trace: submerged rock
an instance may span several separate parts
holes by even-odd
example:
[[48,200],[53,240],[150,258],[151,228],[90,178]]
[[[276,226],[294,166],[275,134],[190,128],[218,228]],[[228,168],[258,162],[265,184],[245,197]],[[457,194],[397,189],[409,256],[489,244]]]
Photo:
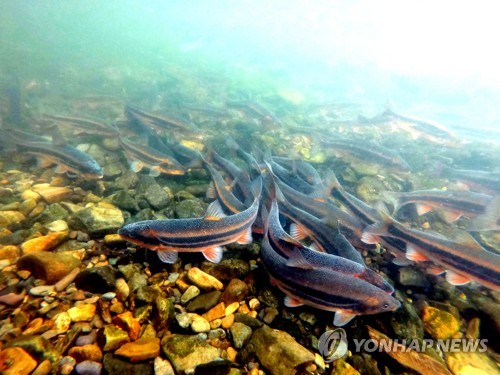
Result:
[[194,336],[174,334],[175,335],[166,336],[161,343],[162,350],[165,355],[170,361],[175,369],[179,373],[183,373],[187,371],[193,370],[199,365],[208,363],[220,358],[220,350],[210,345],[198,336]]
[[304,369],[309,365],[314,363],[315,357],[312,353],[301,345],[289,334],[283,331],[272,329],[267,326],[263,326],[255,331],[247,344],[240,353],[241,357],[245,360],[254,355],[258,358],[259,362],[273,375],[277,375],[296,374],[300,368]]
[[89,268],[84,270],[79,273],[75,280],[75,284],[77,288],[81,289],[95,293],[105,293],[114,290],[116,282],[115,279],[115,273],[113,269],[109,266],[103,266],[101,267],[97,267]]
[[203,217],[205,213],[206,208],[206,204],[202,200],[198,199],[188,199],[180,202],[175,206],[175,212],[176,218],[182,219]]
[[115,232],[124,225],[124,218],[122,212],[118,209],[98,207],[88,207],[75,213],[71,219],[72,227],[86,232],[91,235],[101,235]]
[[81,265],[81,261],[71,252],[61,252],[57,253],[45,252],[37,252],[20,258],[17,263],[18,269],[29,270],[37,278],[45,281],[49,284],[54,284],[70,273],[75,268],[79,268]]
[[460,326],[460,322],[456,319],[454,315],[446,311],[442,310],[429,306],[425,306],[422,311],[422,320],[424,324],[424,328],[429,335],[436,339],[447,339],[454,336],[459,330]]

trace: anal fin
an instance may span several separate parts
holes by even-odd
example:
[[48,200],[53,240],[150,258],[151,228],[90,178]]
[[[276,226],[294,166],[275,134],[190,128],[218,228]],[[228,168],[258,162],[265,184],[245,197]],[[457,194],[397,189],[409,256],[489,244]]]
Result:
[[178,253],[177,251],[163,250],[158,250],[157,253],[160,260],[165,263],[172,264],[176,262],[178,257]]
[[461,275],[447,269],[446,274],[446,279],[450,284],[455,285],[464,285],[469,283],[470,279],[462,275]]
[[334,318],[333,323],[335,326],[340,327],[345,325],[351,321],[355,316],[355,314],[350,313],[343,311],[337,311]]
[[205,258],[211,262],[215,263],[219,263],[222,259],[223,253],[223,249],[219,246],[215,247],[213,247],[205,250],[202,252]]
[[285,306],[293,308],[294,307],[298,307],[303,305],[303,303],[299,300],[293,297],[289,296],[285,296],[284,301]]

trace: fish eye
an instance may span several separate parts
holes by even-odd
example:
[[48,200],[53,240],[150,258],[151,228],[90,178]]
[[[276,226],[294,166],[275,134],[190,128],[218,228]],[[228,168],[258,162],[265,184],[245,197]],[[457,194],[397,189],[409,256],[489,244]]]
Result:
[[383,309],[387,309],[389,306],[389,304],[387,303],[383,305]]

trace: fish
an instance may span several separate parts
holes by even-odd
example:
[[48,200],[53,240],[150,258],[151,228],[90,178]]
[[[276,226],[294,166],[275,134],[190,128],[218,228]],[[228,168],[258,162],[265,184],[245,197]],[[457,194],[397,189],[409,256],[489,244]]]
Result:
[[492,196],[484,194],[467,191],[433,190],[419,190],[410,192],[392,192],[386,191],[381,193],[384,200],[390,202],[394,208],[393,215],[403,206],[414,203],[418,214],[422,215],[437,208],[444,210],[444,218],[449,222],[457,221],[463,214],[469,217],[473,217],[485,213],[486,208],[492,200]]
[[212,166],[207,162],[205,162],[205,166],[208,170],[212,178],[212,180],[207,191],[207,198],[218,199],[222,206],[225,212],[236,214],[243,211],[247,208],[244,203],[239,200],[231,191],[232,185],[236,182],[234,181],[229,185],[227,184],[221,174]]
[[292,172],[296,174],[309,184],[313,186],[318,185],[322,183],[321,177],[316,169],[310,164],[303,160],[297,159],[289,159],[289,158],[273,156],[272,159],[274,162],[286,168]]
[[148,220],[125,225],[117,233],[127,241],[156,251],[160,260],[166,263],[175,263],[179,252],[202,252],[206,259],[217,264],[222,258],[222,246],[235,242],[242,244],[252,243],[251,227],[257,216],[263,180],[259,177],[252,182],[252,190],[254,194],[254,200],[251,206],[238,214],[230,215],[225,215],[220,204],[217,200],[210,204],[204,217],[184,219]]
[[[327,224],[328,220],[324,221],[319,219],[305,211],[295,207],[288,202],[278,186],[275,185],[276,193],[276,198],[279,203],[279,211],[293,222],[290,227],[290,233],[291,237],[298,241],[302,240],[308,236],[313,242],[314,247],[310,246],[312,249],[330,254],[343,257],[350,260],[364,265],[364,259],[340,231],[340,225],[337,225],[337,231]],[[273,218],[271,213],[271,220]]]
[[379,118],[384,118],[393,126],[408,132],[411,135],[412,139],[423,139],[433,143],[442,144],[452,143],[457,141],[457,138],[455,134],[445,126],[436,122],[428,120],[425,120],[413,117],[401,115],[390,109],[386,109],[380,116]]
[[137,143],[120,135],[119,139],[121,147],[130,163],[131,170],[137,173],[145,167],[147,167],[151,176],[157,177],[162,173],[172,175],[184,175],[186,172],[183,166],[174,158],[155,149],[148,146]]
[[500,192],[500,172],[494,172],[478,170],[455,169],[444,165],[438,162],[436,165],[436,172],[440,177],[452,180],[457,181],[465,188],[493,195]]
[[131,120],[139,122],[156,130],[169,132],[174,131],[186,132],[186,131],[198,133],[200,132],[199,128],[194,124],[186,120],[170,115],[161,114],[163,115],[151,114],[137,107],[127,103],[124,108],[125,115]]
[[500,196],[495,196],[491,201],[483,214],[479,215],[475,218],[471,220],[465,230],[472,232],[483,231],[487,231],[491,230],[498,231],[500,230]]
[[407,227],[382,212],[383,220],[367,227],[364,232],[361,239],[368,243],[375,243],[380,236],[396,238],[406,243],[406,257],[413,261],[431,261],[441,267],[439,271],[433,270],[433,273],[446,272],[446,280],[453,285],[463,285],[473,281],[494,290],[500,290],[500,256],[486,250],[473,238],[465,231],[457,232],[454,239],[450,239],[438,234],[430,233]]
[[355,277],[366,281],[390,294],[394,293],[394,288],[380,275],[365,266],[364,261],[360,261],[341,256],[331,253],[322,253],[303,245],[287,233],[282,227],[279,218],[281,211],[277,202],[274,198],[271,204],[271,208],[267,220],[267,230],[269,242],[275,251],[282,256],[287,258],[294,255],[297,249],[303,258],[311,265],[315,268],[324,268],[345,274],[347,276]]
[[409,164],[400,156],[395,152],[384,147],[373,141],[349,139],[331,139],[321,138],[320,143],[325,147],[327,147],[327,151],[344,160],[351,160],[377,165],[392,172],[405,174],[411,171]]
[[[271,283],[285,294],[285,306],[290,307],[296,307],[306,305],[322,310],[335,312],[333,324],[337,326],[343,326],[350,322],[356,315],[369,314],[375,314],[383,312],[393,311],[400,307],[400,302],[393,297],[387,292],[360,278],[346,275],[346,270],[342,269],[344,273],[336,271],[329,267],[315,267],[320,261],[311,264],[300,252],[305,248],[297,241],[289,242],[290,250],[288,259],[280,255],[274,248],[270,239],[269,230],[266,230],[261,249],[261,257],[263,265],[270,277]],[[351,265],[360,266],[359,264],[336,256],[338,262],[347,262]],[[265,211],[263,221],[268,222]]]
[[37,158],[37,163],[40,168],[46,168],[56,164],[55,172],[59,174],[65,173],[70,177],[80,177],[90,180],[95,180],[103,178],[103,170],[96,160],[88,154],[69,145],[59,132],[55,131],[53,133],[52,141],[48,141],[47,139],[28,132],[15,129],[3,129],[3,140],[6,150],[15,149],[34,156]]
[[250,100],[245,100],[243,101],[226,101],[226,104],[231,107],[243,110],[247,114],[260,120],[264,125],[268,125],[272,124],[274,125],[283,126],[282,121],[271,111],[263,105],[257,102]]
[[315,191],[315,187],[307,182],[298,174],[283,167],[279,164],[271,159],[266,159],[266,162],[273,173],[276,176],[282,181],[293,189],[305,194],[310,194]]
[[41,120],[44,122],[53,123],[64,126],[69,126],[73,131],[75,135],[84,134],[108,136],[117,136],[118,130],[114,124],[109,124],[101,120],[97,120],[91,119],[57,115],[47,114],[43,114]]

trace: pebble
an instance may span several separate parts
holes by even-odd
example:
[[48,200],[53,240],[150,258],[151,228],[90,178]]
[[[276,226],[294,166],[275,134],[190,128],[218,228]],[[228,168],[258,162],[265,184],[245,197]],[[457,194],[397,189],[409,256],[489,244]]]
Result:
[[228,314],[230,315],[226,315],[222,320],[221,324],[222,328],[227,329],[231,328],[232,324],[233,325],[235,317],[234,314]]
[[57,282],[54,286],[55,290],[58,292],[62,291],[62,290],[66,289],[67,286],[73,282],[79,273],[80,271],[80,267],[79,269],[78,267],[73,269],[70,273]]
[[[228,361],[229,360],[233,362],[236,362],[236,358],[238,353],[234,348],[230,347],[229,347],[226,349]],[[250,372],[249,373],[250,375]]]
[[256,298],[252,298],[248,303],[249,308],[252,310],[257,310],[260,306],[260,301]]
[[208,334],[208,338],[213,340],[214,339],[224,339],[226,336],[226,331],[225,333],[224,329],[218,328],[216,329],[212,329]]
[[97,339],[97,332],[96,330],[92,330],[89,334],[80,336],[76,339],[75,344],[75,345],[80,346],[89,345],[95,343]]
[[201,294],[197,297],[188,303],[186,310],[189,312],[202,311],[206,311],[210,309],[216,305],[219,301],[222,293],[219,291],[212,291],[212,292]]
[[427,333],[432,337],[436,339],[447,339],[454,336],[459,330],[460,326],[460,322],[456,319],[454,315],[446,311],[442,310],[429,306],[425,306],[422,311],[421,317],[424,324],[424,328]]
[[47,375],[51,372],[52,368],[52,364],[49,359],[42,361],[33,372],[31,375]]
[[98,345],[94,344],[88,344],[90,345],[79,346],[75,346],[69,349],[68,355],[72,357],[78,362],[82,362],[87,360],[100,362],[102,360],[103,354],[101,350]]
[[193,285],[192,285],[188,287],[188,288],[182,295],[180,300],[182,304],[185,304],[191,300],[196,297],[200,294],[200,289],[197,287]]
[[193,332],[198,333],[202,333],[209,332],[210,330],[210,325],[208,321],[202,317],[197,315],[193,315],[192,318],[191,328]]
[[116,293],[114,292],[106,292],[108,293],[104,293],[101,297],[104,301],[109,301],[113,300],[116,296]]
[[142,361],[147,359],[154,358],[160,355],[160,338],[146,338],[144,339],[140,339],[136,341],[124,344],[119,349],[115,351],[115,355],[122,356],[128,358],[131,362],[135,362]]
[[94,361],[86,360],[84,361],[79,363],[75,366],[75,370],[77,374],[82,375],[100,375],[102,372],[102,363]]
[[176,282],[179,277],[179,273],[173,272],[175,273],[170,273],[167,278],[168,282],[172,284]]
[[36,252],[40,252],[52,250],[63,242],[68,238],[68,232],[66,231],[60,232],[50,233],[44,236],[39,237],[31,239],[21,244],[21,248],[23,255],[31,254]]
[[54,221],[44,225],[49,231],[54,232],[61,232],[68,231],[69,229],[67,222],[63,220],[56,220]]
[[87,322],[91,321],[95,314],[96,310],[96,306],[92,304],[82,304],[71,308],[67,311],[73,323],[74,322],[82,322],[87,321]]
[[224,292],[221,299],[228,305],[234,302],[241,302],[248,294],[248,287],[246,283],[238,279],[232,279],[229,283]]
[[138,320],[134,318],[134,317],[130,311],[127,311],[114,317],[112,322],[117,326],[127,331],[131,340],[137,340],[139,337],[141,326]]
[[128,333],[113,324],[108,324],[104,326],[103,333],[104,342],[103,351],[105,352],[114,350],[119,348],[123,344],[130,341]]
[[54,295],[55,293],[55,287],[52,285],[40,285],[42,286],[37,286],[30,289],[29,292],[32,296],[43,296]]
[[265,311],[264,316],[262,320],[267,324],[270,325],[274,320],[279,313],[277,309],[274,307],[266,307],[264,311]]
[[92,236],[103,235],[111,233],[114,233],[124,225],[124,217],[121,210],[114,208],[92,207],[88,207],[74,213],[72,217],[72,227],[85,232]]
[[71,318],[67,312],[63,312],[54,316],[52,320],[53,320],[54,324],[54,328],[59,335],[68,331],[70,327],[72,322]]
[[104,293],[112,291],[115,289],[115,272],[113,268],[109,266],[103,266],[101,267],[94,267],[88,268],[80,272],[74,281],[77,288],[94,293]]
[[116,295],[119,300],[124,301],[127,299],[130,293],[130,289],[126,281],[122,278],[118,278],[116,281],[115,285],[116,291]]
[[234,313],[235,312],[239,309],[240,305],[238,302],[234,302],[225,308],[225,315],[229,315]]
[[3,349],[0,353],[0,367],[2,375],[29,375],[37,366],[37,361],[30,356],[25,350],[19,347],[11,347]]
[[175,318],[181,328],[188,328],[191,324],[192,323],[191,314],[187,313],[181,313],[175,315]]
[[204,312],[203,316],[208,322],[212,321],[216,319],[223,318],[225,315],[225,303],[221,302],[205,313]]
[[18,246],[12,245],[7,245],[5,246],[0,246],[0,260],[14,259],[18,258],[21,254],[20,249]]
[[46,203],[50,204],[59,202],[69,197],[73,193],[72,189],[65,187],[56,187],[39,184],[35,186],[33,190],[41,196]]
[[223,284],[218,280],[214,277],[204,272],[196,267],[192,267],[187,273],[189,280],[201,289],[208,290],[214,289],[219,290],[223,289]]
[[156,357],[154,361],[154,374],[157,375],[175,375],[174,369],[173,368],[171,364],[167,359],[163,359],[160,357]]
[[16,211],[0,211],[0,227],[7,227],[14,223],[19,223],[25,220],[25,216],[20,212]]
[[58,282],[76,268],[81,267],[81,260],[75,256],[75,253],[71,252],[59,252],[55,253],[49,252],[39,252],[21,257],[17,262],[18,269],[29,270],[36,278],[44,280],[48,284],[53,284]]
[[253,332],[251,328],[242,323],[237,322],[232,325],[230,329],[230,332],[232,339],[233,344],[236,349],[241,349],[245,344],[251,336]]

